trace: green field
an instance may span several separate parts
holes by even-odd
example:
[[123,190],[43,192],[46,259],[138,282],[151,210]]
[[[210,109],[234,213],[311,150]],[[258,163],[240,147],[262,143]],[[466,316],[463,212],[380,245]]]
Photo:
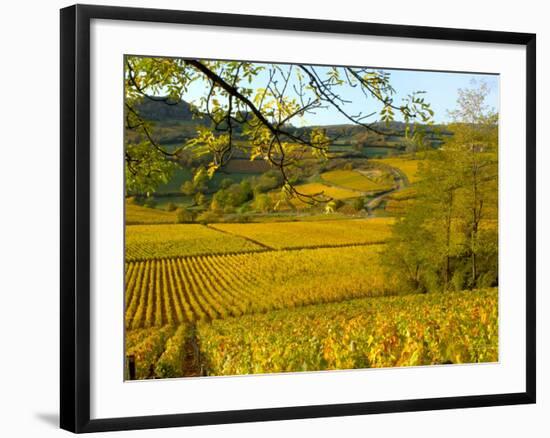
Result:
[[418,181],[418,168],[422,160],[418,159],[405,158],[401,157],[393,157],[377,160],[373,160],[373,163],[378,163],[392,167],[396,168],[403,173],[411,184]]
[[[156,193],[161,194],[176,194],[181,192],[181,187],[185,181],[189,181],[192,180],[192,173],[190,169],[185,169],[178,166],[174,172],[174,174],[168,183],[159,186]],[[222,170],[215,173],[208,183],[208,188],[211,193],[217,191],[222,180],[229,179],[237,183],[244,179],[255,175],[259,175],[260,173],[256,171],[238,172],[229,172]]]
[[274,201],[275,202],[279,201],[278,210],[299,209],[299,210],[311,208],[312,206],[312,199],[306,196],[313,197],[316,199],[325,199],[342,200],[354,198],[361,196],[362,193],[358,191],[345,188],[332,186],[327,184],[317,183],[309,183],[297,185],[295,187],[296,191],[301,195],[305,195],[306,197],[302,198],[295,196],[288,199],[278,191],[271,192],[271,196]]
[[335,199],[346,199],[356,197],[361,194],[356,191],[343,188],[334,187],[329,185],[315,183],[306,183],[308,184],[297,185],[296,189],[299,193],[307,195],[317,195],[321,194],[328,197]]
[[185,169],[178,166],[175,170],[172,177],[168,183],[160,185],[155,193],[161,194],[172,193],[180,193],[180,188],[184,182],[192,179],[192,171],[189,169]]
[[345,188],[366,192],[373,192],[389,190],[393,187],[393,182],[387,178],[384,177],[388,174],[374,170],[369,173],[365,171],[363,172],[352,170],[335,170],[321,174],[322,179],[331,184]]

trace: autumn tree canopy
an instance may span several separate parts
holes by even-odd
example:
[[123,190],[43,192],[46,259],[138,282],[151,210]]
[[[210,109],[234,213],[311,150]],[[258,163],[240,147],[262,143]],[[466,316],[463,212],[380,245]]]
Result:
[[404,290],[425,292],[470,289],[498,285],[498,115],[486,103],[489,88],[483,83],[477,86],[459,90],[456,109],[450,112],[453,121],[447,127],[453,135],[446,140],[442,147],[426,154],[419,172],[419,182],[415,187],[415,200],[402,218],[398,220],[394,228],[394,234],[384,258],[388,272],[400,280]]

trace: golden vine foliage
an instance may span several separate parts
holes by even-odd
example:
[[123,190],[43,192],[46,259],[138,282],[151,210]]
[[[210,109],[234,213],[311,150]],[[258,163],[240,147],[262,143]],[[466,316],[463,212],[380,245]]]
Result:
[[238,236],[230,236],[200,224],[177,224],[173,225],[142,225],[126,226],[125,232],[126,238],[126,250],[125,255],[127,261],[154,259],[192,255],[225,253],[261,250],[262,247]]
[[385,281],[379,259],[380,245],[371,245],[337,248],[326,248],[285,251],[270,251],[235,255],[203,256],[127,263],[126,280],[126,326],[130,329],[157,327],[189,321],[208,320],[285,308],[371,296],[381,296],[394,293],[391,281]]
[[256,223],[246,224],[232,223],[222,224],[211,224],[213,228],[253,240],[271,248],[279,249],[332,246],[342,246],[347,245],[384,243],[391,235],[391,225],[395,222],[393,218],[378,217],[378,218],[300,222]]
[[182,366],[184,361],[185,349],[186,343],[190,334],[189,327],[185,324],[181,324],[172,337],[167,342],[164,351],[158,360],[155,367],[155,375],[160,378],[179,377],[181,376],[183,371]]
[[242,374],[406,366],[459,363],[493,362],[498,360],[498,289],[487,289],[454,293],[417,295],[354,300],[346,302],[271,312],[264,315],[251,315],[238,318],[198,324],[198,338],[209,375],[237,375]]
[[[176,327],[170,326],[166,326],[158,329],[151,330],[150,333],[138,342],[131,346],[126,348],[126,356],[134,356],[136,365],[136,379],[144,379],[153,377],[155,372],[155,365],[165,349],[165,345],[168,340],[174,333]],[[132,334],[126,334],[131,338]]]
[[127,354],[136,357],[136,379],[179,377],[198,374],[199,369],[186,369],[186,351],[193,342],[200,351],[200,363],[194,364],[208,375],[235,375],[265,373],[449,364],[492,362],[498,361],[498,289],[484,289],[465,292],[357,299],[338,303],[323,304],[215,320],[199,322],[195,328],[186,323],[176,326],[134,330],[127,332]]

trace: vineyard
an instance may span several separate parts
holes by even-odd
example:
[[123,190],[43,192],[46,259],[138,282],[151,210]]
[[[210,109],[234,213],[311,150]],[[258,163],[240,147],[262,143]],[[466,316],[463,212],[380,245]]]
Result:
[[210,320],[312,304],[332,302],[361,297],[386,295],[392,293],[392,283],[384,281],[382,270],[378,262],[379,245],[338,248],[326,248],[289,251],[271,251],[247,254],[193,257],[129,262],[126,269],[126,328],[131,329],[149,328],[201,320]]
[[392,184],[381,176],[378,178],[370,178],[365,174],[352,170],[333,170],[335,171],[326,172],[321,175],[322,179],[332,184],[343,187],[364,192],[372,192],[388,190],[392,188]]
[[[307,184],[296,185],[296,190],[303,195],[318,196],[322,196],[334,199],[340,200],[354,198],[360,196],[362,192],[340,187],[335,187],[330,185],[319,183],[305,183]],[[287,201],[286,197],[277,191],[278,192],[271,192],[272,198],[277,201],[284,201],[288,204],[289,203],[295,208],[302,209],[310,207],[310,205],[298,198],[293,198]],[[284,202],[282,204],[278,209],[284,209]]]
[[[214,375],[226,375],[458,363],[498,361],[498,291],[494,289],[438,294],[396,296],[397,278],[387,275],[379,257],[391,235],[394,218],[384,217],[354,219],[253,223],[237,223],[132,225],[126,227],[125,301],[126,355],[133,362],[131,378],[140,379]],[[394,210],[412,201],[417,196],[414,186],[388,194],[386,210]],[[142,207],[132,208],[128,212],[134,220]],[[485,220],[480,228],[495,227],[496,220],[487,225]],[[341,179],[350,175],[334,174]]]
[[[415,295],[351,300],[340,303],[316,305],[198,323],[194,326],[187,324],[129,331],[127,337],[127,351],[137,359],[136,378],[177,377],[186,375],[228,375],[319,370],[367,368],[498,361],[498,293],[497,288],[444,294]],[[195,362],[195,369],[189,369],[189,355]],[[200,355],[191,353],[200,350]]]
[[124,315],[124,378],[130,380],[493,362],[499,360],[498,344],[499,228],[499,75],[345,66],[275,64],[244,60],[188,59],[126,55],[124,62],[124,186],[124,272]]
[[[498,361],[498,288],[471,291],[399,295],[399,278],[382,265],[380,254],[388,249],[396,218],[370,215],[352,219],[319,213],[290,221],[287,214],[270,216],[267,222],[244,223],[174,224],[175,213],[127,204],[126,215],[126,225],[125,312],[127,378],[140,379],[209,376],[466,363]],[[366,192],[385,192],[378,201],[389,215],[402,216],[418,198],[417,173],[419,161],[405,158],[378,159],[382,169],[394,167],[394,172],[374,170],[334,170],[318,175],[325,183],[308,183],[296,186],[302,193],[313,194],[321,192],[336,199],[355,198]],[[485,218],[479,225],[480,233],[496,230],[498,221]],[[457,224],[453,223],[450,243],[456,247],[463,246]],[[398,171],[408,178],[387,178]],[[302,211],[304,206],[296,199],[291,202]]]
[[198,335],[204,359],[212,375],[223,375],[333,369],[343,369],[474,362],[492,362],[498,360],[498,323],[496,290],[449,294],[421,295],[358,300],[325,306],[316,306],[295,310],[275,312],[265,315],[244,317],[238,320],[216,321],[211,324],[199,324]]
[[125,215],[126,225],[160,224],[173,224],[176,220],[176,216],[174,212],[169,212],[157,209],[148,208],[136,205],[128,201],[125,205]]
[[192,255],[242,252],[260,250],[262,247],[239,236],[231,236],[199,224],[177,224],[175,225],[138,225],[126,227],[126,260],[128,261],[186,256]]
[[366,219],[322,221],[314,222],[290,222],[246,224],[213,224],[209,227],[249,239],[271,248],[280,249],[313,247],[354,245],[384,243],[391,235],[392,218],[379,217]]
[[419,166],[422,162],[422,160],[413,159],[402,157],[394,157],[390,158],[386,158],[377,160],[372,160],[373,163],[377,163],[397,169],[403,173],[407,178],[410,183],[414,183],[418,181],[418,172]]

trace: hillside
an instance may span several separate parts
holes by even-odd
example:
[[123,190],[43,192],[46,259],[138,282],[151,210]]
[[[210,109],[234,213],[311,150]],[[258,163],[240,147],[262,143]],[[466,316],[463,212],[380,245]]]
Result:
[[[153,122],[155,135],[159,143],[168,145],[183,142],[193,137],[196,133],[198,127],[209,125],[210,121],[204,116],[193,114],[192,105],[183,100],[175,104],[168,104],[162,101],[154,101],[145,99],[135,107],[144,119]],[[405,149],[407,140],[405,138],[406,123],[395,121],[388,124],[380,122],[373,123],[371,127],[385,135],[379,135],[373,132],[368,132],[361,126],[350,124],[342,124],[301,127],[288,127],[289,131],[300,132],[314,128],[323,128],[331,138],[335,138],[334,147],[342,150],[349,149],[359,150],[363,147],[394,148]],[[443,125],[424,126],[428,145],[436,147],[442,144],[444,138],[452,135]],[[131,131],[127,131],[130,141],[137,141],[135,133]],[[238,138],[240,130],[237,126],[235,130]]]

